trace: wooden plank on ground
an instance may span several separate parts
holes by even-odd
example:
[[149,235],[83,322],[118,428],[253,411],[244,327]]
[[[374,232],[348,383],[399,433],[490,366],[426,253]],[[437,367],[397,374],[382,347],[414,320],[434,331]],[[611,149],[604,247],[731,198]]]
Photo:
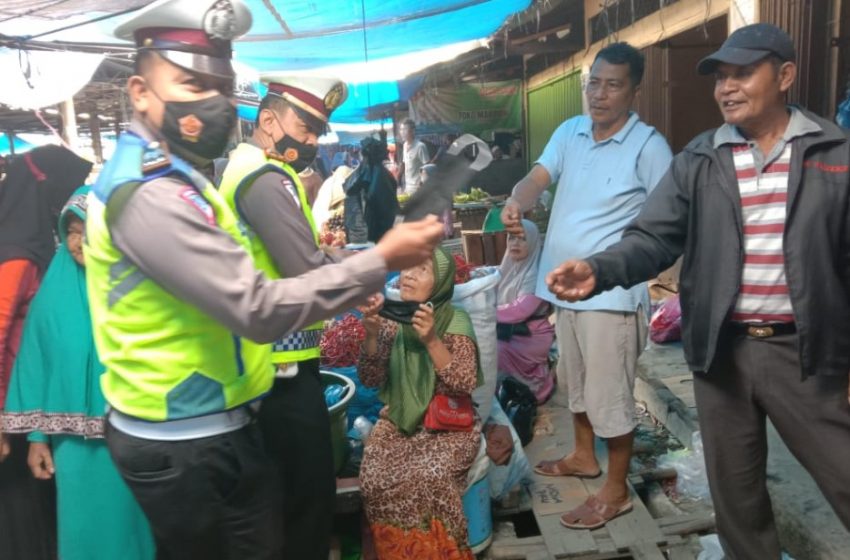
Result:
[[536,536],[534,537],[503,539],[496,538],[488,549],[487,557],[492,560],[527,560],[535,555],[543,554],[544,558],[549,556],[542,536]]
[[564,528],[566,532],[562,537],[562,547],[567,551],[567,555],[573,556],[590,553],[595,553],[600,551],[599,542],[595,539],[590,531],[569,529]]
[[[550,477],[534,474],[530,490],[533,498],[533,511],[550,558],[564,558],[597,552],[597,546],[589,531],[579,531],[567,529],[560,524],[560,515],[580,505],[587,497],[587,491],[581,481],[573,477]],[[544,460],[553,460],[558,459],[573,449],[573,438],[572,417],[567,408],[559,407],[542,407],[538,419],[538,426],[544,426],[543,433],[538,433],[525,449],[529,464],[533,466]]]
[[629,551],[635,560],[666,560],[665,557],[657,545],[646,542],[639,542],[629,547]]
[[683,545],[679,546],[673,547],[668,550],[668,560],[697,560],[697,557],[688,545]]
[[533,509],[536,515],[543,515],[562,514],[579,506],[587,499],[588,495],[586,488],[579,479],[572,477],[548,477],[534,474],[530,490],[533,501]]
[[684,535],[694,533],[709,532],[714,531],[716,527],[713,513],[702,513],[665,517],[657,519],[656,523],[665,535]]
[[[533,511],[549,554],[553,558],[607,558],[626,557],[630,554],[653,560],[664,558],[658,546],[675,539],[668,537],[669,531],[663,532],[632,487],[628,486],[634,510],[611,521],[603,528],[593,531],[571,530],[560,526],[560,515],[580,505],[590,495],[596,494],[604,483],[605,476],[594,479],[577,479],[573,477],[547,477],[535,475],[530,490],[532,495]],[[539,435],[525,448],[530,465],[536,465],[540,460],[558,459],[571,451],[574,446],[572,416],[565,407],[542,407],[543,433]],[[596,442],[597,456],[603,471],[607,472],[607,447],[602,440]]]
[[[632,511],[622,515],[608,522],[605,526],[618,549],[628,549],[636,543],[647,543],[656,544],[665,542],[666,538],[639,497],[629,485],[630,497],[633,507]],[[604,481],[600,479],[587,479],[583,480],[588,492],[593,495],[600,489]]]
[[559,525],[559,516],[535,516],[541,535],[544,539],[545,545],[549,553],[552,558],[566,554],[567,550],[561,541],[561,530],[565,529]]

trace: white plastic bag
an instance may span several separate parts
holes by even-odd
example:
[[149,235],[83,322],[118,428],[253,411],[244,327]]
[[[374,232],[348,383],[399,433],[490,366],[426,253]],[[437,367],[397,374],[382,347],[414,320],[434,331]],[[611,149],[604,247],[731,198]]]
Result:
[[711,501],[706,471],[704,455],[700,432],[696,431],[692,436],[692,450],[679,450],[668,453],[659,458],[658,463],[659,468],[674,468],[677,473],[677,492],[683,496]]
[[[708,534],[700,537],[700,544],[703,550],[699,554],[697,560],[722,560],[726,557],[721,545],[717,534]],[[783,551],[781,560],[794,560],[790,555]]]
[[465,310],[471,318],[477,341],[480,364],[485,382],[473,392],[472,397],[477,406],[480,418],[487,419],[491,414],[491,408],[497,385],[498,352],[496,330],[496,307],[497,288],[500,278],[499,267],[478,267],[471,272],[471,281],[455,286],[452,303]]
[[498,399],[494,396],[492,400],[492,406],[490,412],[489,422],[508,427],[510,431],[514,445],[512,455],[507,465],[497,466],[490,462],[490,472],[489,477],[490,495],[492,499],[499,500],[506,496],[516,485],[526,480],[531,481],[532,471],[518,435],[499,403]]

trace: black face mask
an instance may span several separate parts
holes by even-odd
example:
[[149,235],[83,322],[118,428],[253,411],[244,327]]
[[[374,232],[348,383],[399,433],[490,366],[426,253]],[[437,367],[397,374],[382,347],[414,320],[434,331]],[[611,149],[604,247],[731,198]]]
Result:
[[296,141],[291,136],[285,136],[275,143],[275,149],[294,170],[299,173],[311,165],[316,159],[318,147]]
[[193,163],[207,163],[213,159],[222,155],[237,121],[236,110],[229,98],[221,94],[203,100],[179,102],[162,100],[165,105],[165,114],[161,131],[172,151]]
[[300,142],[287,135],[276,114],[274,117],[277,122],[279,127],[284,133],[283,137],[275,142],[275,149],[278,155],[298,173],[304,170],[308,167],[315,161],[319,147]]
[[421,303],[412,301],[398,301],[389,299],[384,302],[383,308],[378,312],[380,316],[392,321],[404,324],[412,324],[413,315],[419,310]]

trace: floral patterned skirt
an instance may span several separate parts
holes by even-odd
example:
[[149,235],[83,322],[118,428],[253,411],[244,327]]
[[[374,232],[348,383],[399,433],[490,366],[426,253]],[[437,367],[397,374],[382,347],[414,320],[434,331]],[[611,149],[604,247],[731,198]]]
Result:
[[367,442],[360,474],[361,488],[367,517],[371,526],[379,560],[471,560],[475,557],[468,546],[467,525],[462,506],[462,496],[466,487],[467,473],[479,450],[481,432],[436,432],[420,431],[410,436],[402,435],[389,420],[383,418],[378,421]]

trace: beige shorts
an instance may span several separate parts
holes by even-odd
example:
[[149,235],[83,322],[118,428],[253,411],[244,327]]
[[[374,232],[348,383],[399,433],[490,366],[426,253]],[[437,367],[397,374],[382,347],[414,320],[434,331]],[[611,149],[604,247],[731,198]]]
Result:
[[556,314],[556,332],[559,355],[557,370],[558,391],[567,393],[570,412],[586,413],[596,435],[605,438],[617,437],[631,432],[637,424],[635,412],[634,387],[638,359],[646,343],[647,325],[644,311],[640,307],[637,313],[606,311],[576,311],[558,308]]

